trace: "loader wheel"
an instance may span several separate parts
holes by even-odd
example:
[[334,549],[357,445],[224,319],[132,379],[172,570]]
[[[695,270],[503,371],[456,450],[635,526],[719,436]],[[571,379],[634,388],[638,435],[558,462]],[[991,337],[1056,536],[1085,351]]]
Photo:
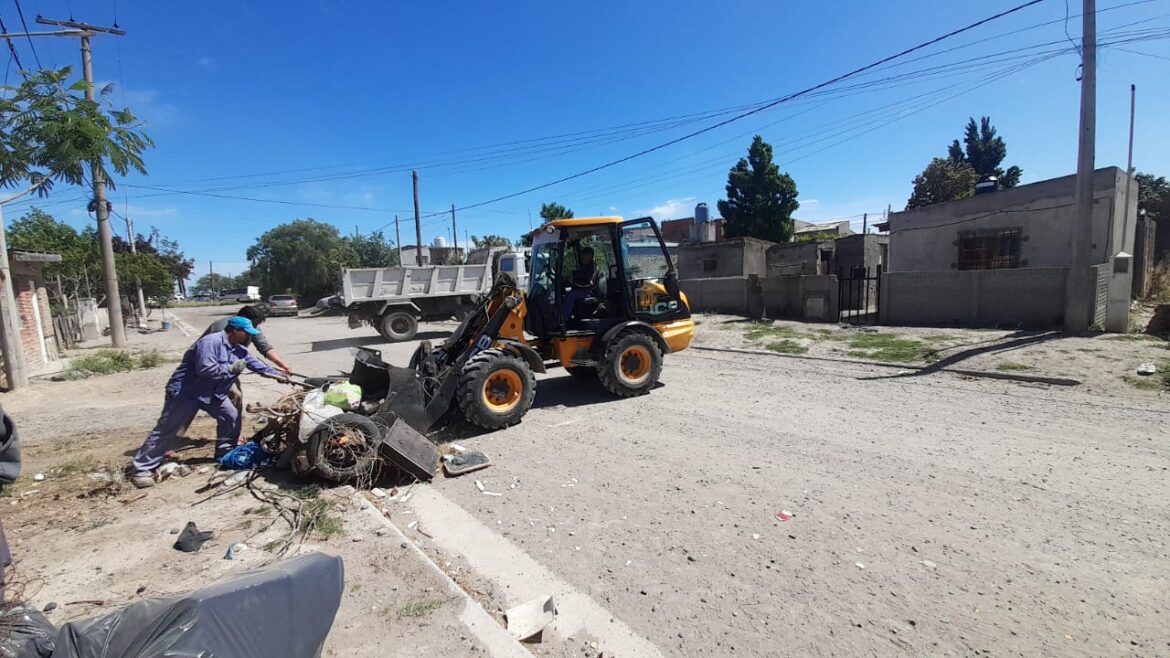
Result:
[[518,423],[533,404],[536,381],[530,367],[523,359],[498,349],[488,349],[474,356],[463,367],[458,384],[458,403],[465,417],[474,424],[485,429],[499,429]]
[[411,313],[403,311],[394,311],[382,317],[379,327],[379,333],[390,342],[406,341],[413,339],[417,333],[418,321]]
[[651,336],[636,331],[621,334],[607,346],[601,363],[598,370],[598,376],[603,386],[612,393],[621,397],[632,397],[648,393],[658,381],[662,365],[662,352]]
[[377,460],[380,431],[376,424],[368,417],[351,413],[342,413],[327,419],[309,436],[307,454],[310,466],[326,479],[338,482],[361,478],[370,474]]

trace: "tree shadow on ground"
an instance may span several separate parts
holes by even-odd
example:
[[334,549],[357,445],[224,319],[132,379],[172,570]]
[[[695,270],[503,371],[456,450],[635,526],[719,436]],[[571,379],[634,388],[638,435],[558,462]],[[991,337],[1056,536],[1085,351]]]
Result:
[[1056,331],[1041,332],[1025,331],[1018,331],[1003,337],[964,346],[959,351],[920,368],[895,374],[858,378],[865,381],[927,376],[957,365],[982,354],[1008,352],[1034,345],[1064,338],[1066,334]]

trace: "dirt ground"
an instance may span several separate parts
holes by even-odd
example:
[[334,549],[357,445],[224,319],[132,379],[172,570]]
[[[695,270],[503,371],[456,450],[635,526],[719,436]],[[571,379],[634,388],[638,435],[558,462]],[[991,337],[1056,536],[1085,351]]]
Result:
[[[552,634],[529,650],[547,656],[616,655],[995,655],[1152,656],[1170,653],[1168,472],[1167,396],[1120,380],[1140,360],[1156,360],[1165,346],[1150,339],[1049,339],[969,356],[961,367],[994,369],[1002,362],[1033,366],[1025,372],[1083,378],[1082,387],[1056,387],[842,363],[694,350],[667,357],[660,386],[646,397],[615,401],[596,386],[553,371],[539,378],[536,404],[521,425],[488,434],[454,427],[440,437],[489,454],[495,465],[479,474],[420,485],[415,498],[392,509],[390,522],[495,616],[538,591],[556,594],[562,610]],[[200,475],[170,480],[138,499],[133,491],[76,498],[99,486],[87,473],[124,462],[152,424],[170,364],[158,368],[77,382],[40,382],[30,391],[2,398],[28,441],[26,473],[0,504],[20,565],[37,603],[58,602],[54,622],[96,611],[70,601],[100,597],[107,608],[138,596],[184,591],[270,558],[262,533],[238,561],[223,560],[223,551],[263,527],[257,501],[242,491],[195,505]],[[376,525],[343,490],[334,492],[342,535],[311,538],[306,547],[344,556],[347,593],[328,646],[332,656],[417,655],[429,648],[452,656],[484,652],[440,578],[395,536],[376,536]],[[272,320],[265,330],[297,370],[318,374],[348,367],[350,346],[375,345],[392,363],[404,363],[415,344],[386,345],[368,331],[349,331],[341,318]],[[747,338],[756,327],[705,315],[695,344],[758,348],[789,339],[812,354],[849,356],[849,352],[920,354],[920,346],[879,341],[862,344],[799,335],[834,326],[794,326]],[[1017,340],[1006,333],[880,329],[928,346]],[[189,520],[221,533],[213,545],[192,556],[175,552],[169,532]],[[281,388],[251,379],[245,385],[250,400],[276,397]],[[190,326],[204,324],[214,311],[185,311]],[[182,459],[206,458],[211,448],[202,443]],[[180,350],[189,339],[178,334],[167,338]],[[423,337],[443,335],[440,327],[427,327]]]
[[767,350],[788,354],[868,360],[921,365],[933,364],[973,370],[1077,379],[1083,390],[1096,394],[1170,400],[1170,378],[1138,376],[1137,369],[1141,364],[1152,363],[1163,373],[1170,372],[1170,345],[1165,338],[1144,334],[1103,334],[1081,337],[1065,336],[1057,332],[1038,332],[949,328],[883,327],[866,328],[784,321],[751,322],[735,316],[704,314],[697,319],[704,325],[694,344],[707,347]]

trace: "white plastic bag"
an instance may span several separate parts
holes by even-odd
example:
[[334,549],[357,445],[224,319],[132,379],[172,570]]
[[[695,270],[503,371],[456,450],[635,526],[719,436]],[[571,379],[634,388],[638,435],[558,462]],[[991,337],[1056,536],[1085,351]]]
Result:
[[309,437],[315,429],[328,419],[344,412],[339,408],[325,403],[325,394],[323,390],[317,389],[306,394],[302,407],[298,438],[301,443],[306,443]]

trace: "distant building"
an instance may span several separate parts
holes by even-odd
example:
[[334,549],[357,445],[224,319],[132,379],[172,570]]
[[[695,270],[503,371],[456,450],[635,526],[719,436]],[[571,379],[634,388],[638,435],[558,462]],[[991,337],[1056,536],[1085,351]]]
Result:
[[27,372],[34,375],[52,370],[60,358],[60,350],[43,275],[43,268],[46,263],[61,262],[61,255],[10,250],[9,254],[13,292],[16,300],[18,320],[20,328],[19,344],[23,353]]
[[718,218],[709,220],[707,223],[713,226],[713,240],[693,240],[692,236],[695,226],[695,217],[688,217],[679,219],[667,220],[660,223],[660,230],[665,241],[681,244],[688,244],[705,241],[724,241],[725,220]]
[[842,237],[855,234],[850,228],[850,224],[848,220],[844,220],[820,224],[816,224],[794,219],[794,224],[793,241],[797,240],[802,236],[826,235],[836,237]]

